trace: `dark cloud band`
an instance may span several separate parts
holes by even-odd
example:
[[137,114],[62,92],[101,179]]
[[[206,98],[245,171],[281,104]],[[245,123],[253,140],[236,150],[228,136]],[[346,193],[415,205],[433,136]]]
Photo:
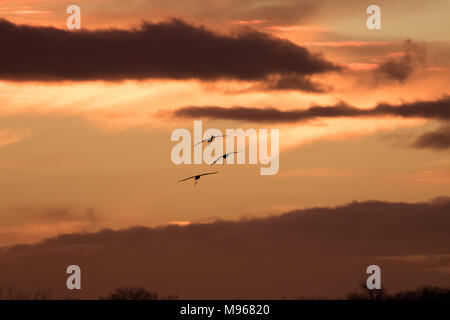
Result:
[[291,75],[302,77],[340,69],[339,67],[326,60],[319,54],[312,54],[305,48],[288,41],[273,37],[267,34],[247,29],[233,36],[220,34],[201,27],[193,26],[182,21],[174,19],[163,23],[143,23],[139,28],[128,30],[117,29],[69,31],[54,28],[16,25],[5,20],[0,20],[0,39],[2,46],[0,53],[0,79],[23,81],[30,80],[113,80],[159,78],[184,79],[192,78],[206,80],[219,79],[262,80],[271,75]]
[[282,123],[293,123],[323,118],[356,117],[367,117],[394,116],[406,118],[423,118],[445,120],[450,120],[450,96],[446,96],[440,99],[431,101],[419,101],[408,103],[404,103],[398,106],[385,103],[381,103],[370,109],[360,109],[343,103],[333,106],[316,106],[305,109],[297,109],[285,111],[271,107],[267,108],[258,108],[237,106],[229,108],[214,106],[188,106],[177,109],[172,112],[172,117],[189,118],[203,118],[218,119],[239,120],[253,122]]

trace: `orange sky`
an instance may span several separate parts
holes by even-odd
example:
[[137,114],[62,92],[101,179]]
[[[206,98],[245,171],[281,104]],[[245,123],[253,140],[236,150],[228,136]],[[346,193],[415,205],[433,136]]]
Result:
[[[450,166],[449,149],[418,148],[410,146],[420,135],[440,128],[445,122],[417,117],[320,118],[303,123],[256,123],[219,119],[203,119],[205,128],[280,128],[280,174],[260,177],[258,165],[225,166],[219,175],[203,180],[194,188],[191,183],[178,184],[177,179],[211,169],[206,165],[175,165],[170,161],[171,131],[177,128],[193,129],[193,120],[165,117],[160,115],[185,106],[253,107],[257,108],[272,107],[285,111],[313,106],[332,106],[343,102],[362,109],[372,108],[382,101],[396,105],[406,102],[435,100],[449,94],[450,44],[448,19],[443,19],[449,8],[449,1],[399,1],[382,4],[382,30],[368,30],[365,25],[365,3],[347,0],[337,5],[335,1],[284,1],[289,10],[273,2],[273,7],[258,5],[257,1],[187,1],[183,2],[134,0],[125,2],[103,0],[77,2],[82,11],[82,29],[115,28],[128,29],[139,26],[143,20],[156,23],[176,16],[196,26],[201,25],[220,34],[236,34],[241,27],[249,27],[293,42],[344,68],[343,72],[330,72],[311,75],[311,81],[333,89],[326,92],[306,92],[298,90],[258,90],[259,83],[250,79],[126,79],[111,81],[102,79],[50,81],[0,79],[0,195],[0,245],[30,242],[65,232],[95,231],[105,227],[116,229],[136,225],[152,226],[177,222],[183,223],[265,216],[298,208],[344,204],[353,200],[424,201],[437,196],[447,196],[450,189]],[[0,17],[16,24],[65,28],[67,1],[40,1],[0,1]],[[391,60],[412,69],[404,79],[388,79],[376,72],[380,66]],[[411,53],[411,61],[401,60],[410,53],[404,46],[408,37],[419,50]]]

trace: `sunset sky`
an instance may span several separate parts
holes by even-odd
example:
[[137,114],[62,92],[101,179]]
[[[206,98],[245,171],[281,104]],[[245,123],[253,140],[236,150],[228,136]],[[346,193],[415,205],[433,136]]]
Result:
[[[134,226],[157,227],[168,225],[210,224],[215,221],[264,218],[306,208],[345,206],[354,201],[411,204],[445,202],[450,193],[450,2],[446,0],[415,1],[297,0],[260,1],[252,0],[128,0],[51,1],[47,0],[10,1],[0,0],[0,226],[0,247],[33,243],[62,234],[99,231],[105,229],[120,230]],[[260,165],[218,165],[219,174],[201,179],[197,187],[190,182],[177,183],[178,179],[213,170],[209,165],[174,165],[169,156],[176,143],[170,140],[173,129],[184,128],[193,131],[194,120],[202,120],[204,129],[280,129],[280,167],[277,175],[259,175]],[[368,30],[366,7],[377,3],[381,9],[381,30]],[[76,3],[81,9],[81,30],[68,30],[66,7]],[[439,250],[409,252],[376,250],[378,256],[436,254],[450,254],[448,243]],[[447,257],[437,281],[449,282],[450,264]],[[398,232],[410,236],[415,226]],[[439,241],[450,235],[444,231]]]

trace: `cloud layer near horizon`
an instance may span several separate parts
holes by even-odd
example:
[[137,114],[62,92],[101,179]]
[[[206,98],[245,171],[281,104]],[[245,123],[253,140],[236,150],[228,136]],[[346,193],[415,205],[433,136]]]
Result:
[[[70,31],[48,27],[17,25],[5,20],[0,20],[0,38],[3,43],[9,43],[0,52],[0,79],[20,81],[36,80],[40,81],[65,80],[79,81],[86,80],[114,80],[160,78],[213,80],[217,79],[264,80],[271,75],[295,75],[302,79],[314,74],[337,70],[340,68],[317,54],[312,54],[305,48],[262,32],[246,29],[235,35],[223,35],[201,27],[194,26],[180,20],[173,19],[165,22],[157,23],[144,22],[139,28],[127,30],[114,29]],[[309,90],[310,83],[305,79],[305,90]]]
[[294,297],[300,295],[338,296],[357,288],[358,283],[366,277],[365,268],[371,264],[381,265],[383,284],[390,290],[432,283],[450,285],[449,244],[450,198],[440,198],[431,202],[410,204],[373,201],[357,202],[334,208],[316,208],[299,210],[278,216],[237,221],[219,221],[212,223],[152,228],[138,227],[118,231],[106,230],[95,233],[66,234],[31,245],[16,245],[0,253],[0,283],[10,285],[16,288],[41,289],[51,288],[55,295],[73,294],[65,289],[65,268],[72,263],[82,267],[82,296],[95,298],[123,285],[140,285],[164,294],[179,294],[181,298],[279,298],[283,295]]

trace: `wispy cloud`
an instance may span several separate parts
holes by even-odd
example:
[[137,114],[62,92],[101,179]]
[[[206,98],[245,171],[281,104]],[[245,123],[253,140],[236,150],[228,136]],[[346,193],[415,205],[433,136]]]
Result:
[[341,170],[333,168],[303,168],[300,169],[281,170],[277,177],[346,177],[352,175],[352,172],[345,170]]
[[425,46],[407,39],[404,44],[405,50],[401,52],[390,53],[391,58],[381,63],[375,71],[378,76],[380,82],[391,81],[403,82],[407,80],[418,66],[424,66],[425,62]]
[[8,145],[13,144],[26,139],[30,137],[31,135],[31,131],[29,130],[0,130],[0,147]]
[[438,150],[443,150],[450,149],[450,125],[447,124],[434,131],[428,132],[418,137],[412,146],[418,148],[426,148]]

